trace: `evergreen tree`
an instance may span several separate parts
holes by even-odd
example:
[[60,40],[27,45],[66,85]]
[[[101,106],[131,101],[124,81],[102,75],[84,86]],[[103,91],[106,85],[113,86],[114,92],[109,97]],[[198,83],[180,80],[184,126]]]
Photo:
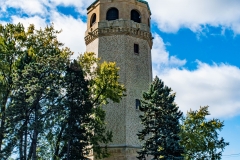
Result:
[[180,155],[184,152],[183,151],[179,144],[179,140],[180,140],[179,136],[180,128],[179,120],[182,115],[182,113],[174,102],[175,94],[171,94],[171,88],[164,86],[164,83],[157,77],[156,77],[150,87],[149,91],[143,93],[143,97],[142,104],[140,107],[140,111],[143,113],[140,116],[141,122],[143,125],[143,129],[139,132],[138,137],[143,143],[141,150],[137,153],[139,154],[138,159],[143,160],[148,156],[152,157],[156,160],[161,159],[170,160],[175,159],[179,159],[184,158]]
[[186,160],[190,160],[194,159],[198,160],[207,159],[216,160],[220,160],[224,149],[230,143],[224,142],[223,138],[218,139],[218,131],[219,131],[223,128],[224,124],[218,119],[211,119],[207,120],[205,116],[210,115],[210,114],[208,110],[208,106],[200,107],[201,108],[197,111],[189,111],[186,116],[183,120],[183,123],[181,127],[181,131],[180,135],[181,139],[180,144],[184,147],[185,151],[184,156]]
[[65,77],[65,91],[66,93],[62,101],[63,106],[65,111],[64,118],[65,120],[64,128],[61,128],[62,132],[62,140],[61,145],[62,143],[61,149],[57,154],[57,151],[55,156],[61,159],[65,159],[69,160],[76,159],[86,159],[89,152],[89,146],[91,145],[90,140],[94,133],[89,128],[93,108],[93,104],[91,103],[90,94],[88,86],[88,82],[84,79],[83,72],[79,64],[75,59],[67,69]]

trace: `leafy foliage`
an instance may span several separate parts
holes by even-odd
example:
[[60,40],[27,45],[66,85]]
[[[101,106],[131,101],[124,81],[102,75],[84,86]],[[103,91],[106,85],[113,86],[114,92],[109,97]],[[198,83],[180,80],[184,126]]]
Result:
[[[93,147],[94,152],[96,153],[96,157],[101,158],[109,156],[107,152],[107,143],[112,141],[112,132],[107,130],[104,122],[105,118],[105,112],[102,108],[102,105],[107,104],[109,100],[115,102],[119,102],[124,95],[125,88],[119,81],[119,76],[118,74],[119,68],[117,67],[115,62],[104,62],[100,63],[100,58],[96,58],[95,53],[86,53],[82,55],[81,54],[78,60],[83,70],[85,77],[89,82],[89,86],[94,107],[91,125],[91,130],[95,133],[91,140]],[[104,149],[101,145],[105,144]]]
[[175,94],[171,94],[171,88],[164,86],[164,83],[157,77],[156,77],[150,87],[148,92],[144,92],[143,95],[142,105],[140,106],[140,110],[143,114],[140,117],[143,125],[143,129],[139,132],[138,137],[140,140],[144,142],[142,148],[138,153],[140,155],[136,158],[143,160],[147,158],[145,157],[151,155],[154,159],[173,159],[182,158],[181,155],[183,153],[183,149],[180,147],[179,142],[180,138],[179,137],[180,127],[179,120],[182,116],[182,112],[178,110],[177,106],[174,102]]
[[[26,34],[25,40],[20,45],[23,52],[22,56],[18,56],[15,65],[15,69],[13,72],[13,85],[12,94],[9,98],[10,104],[5,114],[11,119],[11,124],[10,128],[13,137],[15,137],[15,146],[19,152],[19,159],[38,159],[37,153],[41,145],[37,146],[39,140],[42,136],[46,128],[45,124],[45,120],[52,112],[51,107],[50,107],[57,95],[61,86],[58,85],[63,70],[67,63],[66,59],[68,58],[71,53],[68,48],[59,49],[63,44],[57,41],[56,36],[59,32],[54,30],[53,26],[47,27],[43,30],[35,30],[33,25],[30,25]],[[9,139],[10,143],[13,139]]]
[[[6,112],[9,107],[11,100],[10,98],[14,91],[13,87],[14,81],[13,83],[14,72],[16,71],[17,65],[19,58],[24,56],[24,51],[22,48],[23,44],[26,40],[27,35],[22,24],[12,25],[14,24],[8,24],[4,26],[0,24],[0,124],[0,158],[3,159],[9,156],[10,155],[15,143],[14,144],[15,140],[11,135],[11,131],[9,129],[10,124],[11,120],[6,114]],[[10,138],[11,136],[11,140],[9,140]]]
[[118,72],[120,68],[116,67],[116,63],[114,62],[105,62],[100,63],[100,58],[96,58],[95,54],[91,52],[90,53],[86,53],[82,55],[80,55],[79,60],[81,66],[85,74],[85,77],[89,80],[90,84],[91,91],[93,96],[94,104],[98,105],[102,105],[108,103],[108,100],[112,100],[114,102],[119,102],[124,95],[125,97],[124,93],[125,89],[123,84],[119,83],[119,78]]
[[224,127],[223,122],[222,122],[218,119],[213,119],[207,120],[205,116],[210,115],[210,114],[208,110],[208,106],[200,107],[201,108],[197,111],[189,111],[184,119],[183,118],[182,130],[180,134],[181,139],[180,143],[185,149],[185,159],[188,160],[194,159],[198,160],[207,159],[212,159],[216,160],[221,159],[222,152],[227,145],[229,145],[229,143],[224,142],[223,138],[218,139],[218,131],[219,131]]
[[83,159],[93,148],[99,157],[104,157],[108,156],[106,149],[101,147],[100,144],[106,144],[111,140],[112,136],[111,131],[107,131],[105,125],[105,113],[101,106],[111,100],[115,102],[119,102],[125,90],[122,84],[118,82],[119,78],[118,73],[119,68],[112,62],[107,62],[99,63],[100,59],[95,57],[94,53],[86,53],[80,56],[78,60],[71,62],[70,57],[72,53],[69,48],[63,47],[63,44],[57,40],[57,36],[60,32],[55,30],[53,26],[49,26],[43,29],[37,30],[31,24],[26,31],[22,24],[8,24],[5,26],[0,25],[0,109],[0,120],[1,124],[0,129],[0,158],[5,159],[9,158],[13,151],[17,154],[19,159]]

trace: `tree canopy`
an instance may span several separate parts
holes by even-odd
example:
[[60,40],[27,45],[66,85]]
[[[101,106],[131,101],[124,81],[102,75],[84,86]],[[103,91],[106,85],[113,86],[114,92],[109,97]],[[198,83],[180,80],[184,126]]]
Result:
[[173,159],[182,158],[181,154],[183,153],[183,149],[180,146],[179,141],[180,125],[179,121],[182,115],[182,113],[174,102],[175,94],[171,93],[172,89],[164,85],[163,80],[162,82],[157,76],[152,83],[148,91],[143,93],[143,99],[140,108],[142,115],[140,116],[141,122],[143,125],[143,129],[137,134],[139,139],[143,142],[141,149],[138,153],[139,154],[138,159],[143,160],[148,156],[153,157],[153,159]]
[[221,159],[222,153],[224,149],[229,143],[225,142],[223,138],[218,138],[219,133],[218,132],[219,130],[220,132],[224,125],[219,119],[207,119],[206,116],[210,115],[209,111],[208,110],[208,106],[200,107],[201,108],[197,111],[189,111],[186,116],[183,120],[183,123],[181,127],[181,131],[180,135],[181,139],[180,144],[185,148],[185,152],[184,156],[186,160],[196,159],[197,160],[208,159],[217,160]]
[[105,128],[105,113],[101,106],[111,100],[118,103],[124,94],[125,89],[123,85],[118,82],[119,78],[118,72],[119,70],[114,62],[104,62],[100,63],[100,59],[96,57],[94,53],[87,53],[80,55],[78,59],[73,60],[69,57],[73,54],[69,48],[63,46],[63,44],[57,40],[57,36],[60,32],[54,29],[53,25],[47,27],[43,29],[36,30],[34,25],[30,25],[27,30],[20,24],[8,24],[4,26],[0,24],[0,120],[1,124],[0,129],[0,159],[8,159],[14,151],[21,160],[32,159],[80,159],[87,158],[89,153],[93,148],[99,157],[104,157],[108,155],[106,151],[100,147],[100,144],[106,144],[111,141],[112,133]]

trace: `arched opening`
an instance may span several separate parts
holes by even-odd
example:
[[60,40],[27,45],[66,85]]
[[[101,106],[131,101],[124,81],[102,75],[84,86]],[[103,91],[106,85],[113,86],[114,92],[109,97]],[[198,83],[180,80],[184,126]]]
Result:
[[113,20],[119,19],[119,12],[117,8],[112,8],[108,10],[107,13],[106,20],[110,21]]
[[90,27],[92,27],[94,23],[95,25],[96,21],[96,14],[94,13],[91,18],[90,23]]
[[132,10],[131,13],[131,20],[135,21],[133,22],[141,23],[141,17],[138,11],[136,10]]

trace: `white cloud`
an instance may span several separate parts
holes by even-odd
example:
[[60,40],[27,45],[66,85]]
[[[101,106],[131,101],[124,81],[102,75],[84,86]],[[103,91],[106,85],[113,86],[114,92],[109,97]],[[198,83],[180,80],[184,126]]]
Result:
[[76,8],[79,13],[83,14],[83,15],[87,13],[86,10],[86,8],[94,1],[86,0],[88,1],[80,0],[51,0],[51,4],[54,4],[56,6],[60,5],[65,6],[74,6]]
[[0,9],[5,12],[7,11],[7,8],[13,8],[20,9],[22,14],[23,13],[30,15],[34,15],[38,14],[42,16],[46,16],[50,13],[47,11],[55,10],[57,6],[62,6],[67,7],[71,6],[76,8],[76,12],[77,11],[81,14],[86,14],[86,8],[89,4],[90,6],[91,1],[75,0],[1,0],[0,5]]
[[47,9],[45,8],[44,4],[47,4],[47,0],[4,0],[0,2],[1,7],[0,7],[3,11],[7,11],[5,10],[10,7],[13,8],[20,9],[25,13],[31,15],[38,14],[43,15],[47,13]]
[[216,64],[210,65],[197,61],[199,67],[195,70],[191,71],[184,69],[180,70],[175,68],[171,69],[167,72],[162,73],[158,73],[158,75],[165,83],[165,84],[173,89],[173,91],[177,93],[176,98],[176,102],[179,106],[181,110],[185,112],[190,109],[195,110],[199,109],[200,106],[204,106],[209,105],[210,107],[209,109],[212,117],[218,118],[221,117],[231,117],[240,114],[240,100],[239,102],[240,94],[240,69],[234,66],[226,64]]
[[162,38],[156,34],[154,36],[154,45],[152,51],[153,73],[154,76],[157,75],[164,81],[167,86],[171,87],[176,94],[176,102],[182,111],[185,113],[191,109],[194,110],[198,110],[200,106],[204,106],[208,105],[210,106],[209,110],[211,114],[211,117],[217,118],[228,117],[232,117],[240,114],[240,69],[235,66],[228,65],[223,63],[210,65],[196,60],[197,65],[197,69],[191,71],[184,68],[185,63],[186,65],[186,60],[179,59],[175,56],[171,56],[165,47],[170,43],[164,43]]
[[236,34],[240,34],[240,1],[238,0],[179,0],[148,0],[151,9],[153,14],[152,17],[154,21],[158,24],[159,29],[165,32],[177,32],[181,28],[188,28],[195,32],[201,32],[204,28],[204,26],[209,25],[215,27],[220,27],[232,29]]
[[186,62],[186,60],[181,60],[179,59],[175,56],[170,56],[168,52],[166,50],[166,46],[171,44],[168,43],[168,42],[165,44],[160,36],[156,34],[154,34],[153,46],[152,51],[152,62],[154,66],[153,71],[154,75],[156,75],[159,70],[163,71],[163,68],[165,72],[166,71],[171,68],[176,68],[184,66]]
[[18,23],[22,23],[26,29],[30,24],[34,24],[36,29],[44,28],[46,25],[45,19],[42,18],[38,16],[28,17],[19,17],[14,15],[13,17],[12,15],[12,23],[16,24]]
[[[62,42],[63,42],[65,47],[69,47],[75,54],[74,54],[73,58],[76,58],[79,54],[80,53],[84,53],[86,50],[84,38],[85,35],[86,25],[81,19],[74,19],[74,18],[70,16],[66,16],[57,12],[53,11],[50,15],[51,15],[49,18],[51,23],[53,23],[56,30],[62,30],[62,32],[58,35],[58,39]],[[44,28],[49,24],[44,21],[46,20],[38,16],[31,17],[27,18],[28,17],[22,18],[23,17],[12,16],[12,22],[16,24],[20,22],[21,23],[27,28],[30,24],[34,24],[36,29]]]
[[5,25],[8,23],[4,21],[0,21],[0,24]]
[[62,30],[62,33],[58,36],[59,40],[65,44],[65,46],[69,47],[75,54],[74,53],[74,57],[76,57],[80,54],[78,53],[84,53],[86,50],[84,38],[85,35],[86,25],[81,19],[74,19],[74,18],[70,16],[66,16],[58,13],[59,12],[53,12],[51,15],[51,22],[53,22],[56,29],[61,30]]
[[77,0],[51,0],[51,2],[56,4],[57,5],[69,6],[73,6],[82,7],[83,5],[83,1],[81,0],[75,1]]
[[[200,32],[205,29],[208,25],[216,27],[222,27],[224,31],[224,29],[232,29],[235,34],[240,34],[240,1],[238,0],[178,0],[148,0],[152,13],[153,22],[157,23],[159,29],[165,32],[177,32],[181,28],[188,28],[195,32]],[[0,0],[0,9],[5,12],[8,7],[21,9],[22,12],[32,16],[36,14],[43,16],[49,15],[49,9],[52,10],[56,9],[56,6],[62,5],[63,6],[71,6],[75,7],[78,12],[82,15],[86,15],[86,8],[94,1],[74,0]]]

